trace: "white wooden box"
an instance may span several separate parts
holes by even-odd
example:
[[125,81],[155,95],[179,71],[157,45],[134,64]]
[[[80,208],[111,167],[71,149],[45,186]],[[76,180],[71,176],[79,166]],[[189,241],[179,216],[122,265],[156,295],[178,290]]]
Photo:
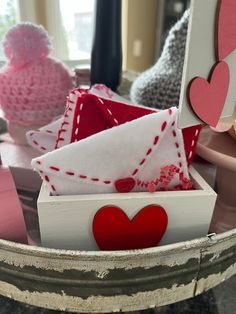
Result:
[[64,196],[51,196],[47,186],[43,184],[41,190],[38,200],[38,211],[42,245],[46,247],[68,249],[91,250],[99,250],[93,235],[92,225],[94,216],[98,210],[104,206],[109,205],[119,206],[126,214],[131,219],[143,208],[149,205],[157,204],[163,207],[168,215],[168,224],[167,229],[159,245],[168,244],[192,239],[203,236],[207,234],[215,203],[216,198],[216,194],[193,167],[190,167],[190,174],[196,190],[184,191],[157,192],[153,193],[146,192],[101,194]]

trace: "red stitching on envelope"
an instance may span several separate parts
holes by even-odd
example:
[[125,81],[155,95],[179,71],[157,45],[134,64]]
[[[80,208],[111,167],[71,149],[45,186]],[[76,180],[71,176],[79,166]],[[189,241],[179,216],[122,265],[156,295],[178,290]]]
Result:
[[[180,159],[182,159],[182,156],[180,150],[179,151],[180,146],[178,142],[176,141],[177,135],[175,127],[175,123],[172,123],[171,125],[173,130],[172,131],[172,135],[175,141],[175,145],[177,149],[177,157]],[[181,161],[177,163],[179,164],[178,165],[180,168],[181,170],[182,166],[183,166]]]
[[[40,146],[39,142],[35,140],[32,139],[32,143],[36,145],[37,147],[38,145],[40,149],[46,151],[48,150],[43,146]],[[29,134],[32,138],[35,133],[39,133],[42,131],[39,130],[37,131],[32,132]],[[46,130],[47,133],[49,133],[49,130]]]
[[94,87],[94,89],[97,89],[99,91],[105,92],[105,94],[106,94],[108,98],[112,98],[113,95],[112,94],[110,91],[110,89],[104,85],[100,84],[96,84]]
[[[102,180],[96,177],[88,178],[88,176],[84,175],[78,174],[78,177],[81,179],[85,179],[90,180],[94,182],[101,182],[107,185],[112,184],[112,181],[110,180]],[[61,172],[71,177],[76,175],[76,173],[72,171],[63,171],[58,167],[52,166],[47,167],[52,170],[57,172]],[[45,180],[48,182],[50,181],[49,177],[48,175],[44,175]],[[36,161],[37,164],[41,165],[43,163],[40,161]],[[43,174],[43,171],[41,170],[38,171],[42,174]],[[57,190],[55,189],[55,190],[53,189],[55,191]],[[55,186],[53,187],[55,188]]]
[[73,110],[71,107],[72,103],[74,106],[75,102],[76,101],[71,100],[70,96],[72,95],[76,95],[78,91],[79,94],[79,90],[78,89],[74,89],[74,90],[70,92],[69,96],[67,98],[67,104],[66,109],[64,115],[64,121],[62,123],[61,127],[58,132],[58,137],[56,141],[55,149],[59,148],[59,141],[60,143],[66,140],[64,139],[66,138],[61,137],[61,133],[69,131],[65,126],[69,125],[69,122],[67,121],[71,114],[72,114]]
[[79,111],[76,118],[76,123],[77,121],[75,128],[73,127],[72,129],[74,128],[75,130],[75,134],[74,132],[75,136],[75,139],[73,140],[71,136],[71,141],[76,141],[77,141],[76,136],[78,136],[79,128],[80,121],[81,119],[80,120],[82,110],[84,106],[84,105],[85,104],[81,103],[80,102]]
[[[33,140],[33,142],[37,147],[38,145],[40,149],[46,151],[47,150],[44,146],[40,146],[40,144],[35,140]],[[35,134],[33,133],[30,134],[31,136]]]
[[51,166],[49,168],[52,170],[57,171],[57,172],[61,170],[57,167]]
[[200,131],[198,128],[195,132],[194,137],[191,144],[191,150],[189,151],[189,155],[187,157],[187,161],[189,166],[189,164],[193,154],[193,152],[195,145],[196,142]]
[[[168,186],[173,179],[174,176],[179,172],[182,167],[183,166],[181,160],[178,164],[179,168],[173,165],[169,166],[165,168],[165,167],[161,169],[161,176],[155,180],[151,182],[146,182],[138,180],[137,181],[137,185],[148,188],[148,187],[150,183],[154,183],[156,186],[161,183],[162,185],[161,189],[163,190],[167,190]],[[177,133],[175,129],[175,122],[174,120],[171,124],[172,128],[173,128],[172,133],[173,138],[174,136],[175,142],[175,146],[177,150],[177,154],[178,158],[182,158],[181,153],[179,149],[180,147],[179,143],[176,141],[177,135]],[[162,132],[166,129],[167,125],[167,121],[162,122],[161,130]],[[156,136],[153,141],[153,145],[157,144],[159,140],[159,136]],[[136,175],[141,167],[137,168],[133,171],[132,176]],[[153,151],[152,147],[147,150],[146,155],[148,156]],[[145,163],[146,159],[144,158],[139,164],[139,166],[141,166]],[[172,110],[167,110],[170,115],[172,114]],[[150,188],[153,189],[153,186]]]
[[137,168],[133,171],[132,175],[133,177],[136,173],[137,175],[137,173],[139,169]]
[[[118,120],[114,117],[111,111],[111,110],[106,107],[106,109],[108,113],[111,117],[117,126],[119,124]],[[98,98],[99,101],[104,105],[105,105],[104,101],[100,98]]]
[[48,176],[46,175],[45,174],[45,179],[48,183],[50,181]]
[[44,176],[45,181],[48,182],[49,185],[51,189],[51,193],[52,191],[53,193],[57,191],[56,190],[55,185],[51,184],[49,176],[44,174],[45,173],[41,170],[39,171],[42,175],[43,176]]
[[83,179],[87,179],[87,176],[83,175],[79,175],[79,178]]
[[140,163],[139,165],[141,165],[139,166],[143,165],[146,160],[145,157]]
[[150,147],[146,153],[147,156],[151,154],[152,150],[152,148],[151,149]]
[[99,180],[99,178],[91,178],[92,181],[98,182]]
[[[147,153],[146,151],[146,156],[149,156],[153,151],[153,146],[156,146],[159,140],[159,135],[156,135],[154,138],[152,147],[148,148]],[[138,167],[132,172],[132,176],[135,176],[137,174],[141,167],[142,166],[145,164],[146,160],[146,158],[143,158],[141,162],[139,163],[139,167]],[[164,132],[165,128],[166,130],[167,125],[167,121],[164,121],[162,124],[161,128],[161,132]],[[171,115],[173,113],[171,109],[167,111]]]
[[75,174],[75,173],[70,171],[66,171],[66,174],[70,176],[74,176]]
[[102,182],[106,184],[111,184],[111,181],[107,180]]
[[167,125],[167,122],[165,120],[162,125],[161,129],[162,133],[165,129]]
[[159,136],[157,136],[154,138],[153,145],[156,145],[157,144],[159,140]]

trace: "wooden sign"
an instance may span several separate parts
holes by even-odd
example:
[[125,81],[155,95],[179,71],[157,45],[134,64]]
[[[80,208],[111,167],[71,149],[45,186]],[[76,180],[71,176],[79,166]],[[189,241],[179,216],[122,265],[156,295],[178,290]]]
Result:
[[236,11],[236,0],[192,0],[191,4],[189,26],[186,46],[186,50],[180,98],[180,114],[178,124],[180,128],[196,125],[200,123],[223,129],[228,129],[235,118],[236,90],[236,21],[234,14]]

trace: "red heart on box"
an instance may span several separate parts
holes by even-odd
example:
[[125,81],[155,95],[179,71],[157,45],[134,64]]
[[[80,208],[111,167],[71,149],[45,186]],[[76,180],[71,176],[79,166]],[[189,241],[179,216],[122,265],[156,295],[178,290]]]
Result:
[[166,230],[168,222],[168,217],[166,211],[160,205],[150,205],[140,210],[132,220],[130,220],[123,210],[115,206],[110,205],[99,209],[94,217],[93,224],[93,234],[98,246],[102,250],[124,250],[146,248],[156,246],[162,238]]
[[211,126],[215,127],[219,120],[224,107],[224,106],[228,91],[230,79],[230,72],[227,63],[223,62],[218,63],[213,70],[210,81],[209,83],[205,78],[199,77],[195,78],[190,84],[189,95],[190,103],[194,111],[199,118],[204,122]]

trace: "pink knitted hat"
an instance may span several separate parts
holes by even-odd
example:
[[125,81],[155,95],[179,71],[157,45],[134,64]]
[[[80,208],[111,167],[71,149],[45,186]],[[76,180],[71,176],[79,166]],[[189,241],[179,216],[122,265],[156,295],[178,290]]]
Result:
[[45,124],[49,122],[56,116],[64,112],[67,94],[73,87],[73,77],[67,68],[59,61],[48,56],[51,49],[51,42],[44,28],[30,23],[20,23],[9,30],[5,36],[3,43],[3,49],[8,62],[0,71],[0,106],[4,114],[6,120],[23,125],[38,124]]

